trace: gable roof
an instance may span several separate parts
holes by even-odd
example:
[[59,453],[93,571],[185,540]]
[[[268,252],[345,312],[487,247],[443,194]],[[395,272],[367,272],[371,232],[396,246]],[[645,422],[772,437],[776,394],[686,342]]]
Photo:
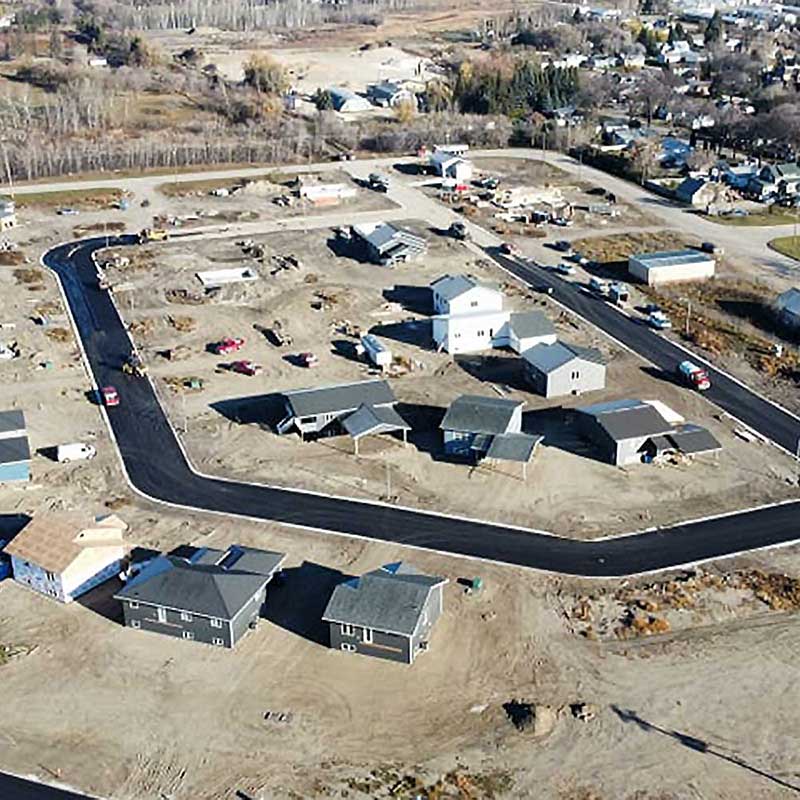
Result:
[[623,400],[597,404],[577,409],[579,413],[594,417],[599,425],[605,430],[608,435],[616,441],[669,433],[674,430],[674,425],[668,421],[650,404],[636,400]]
[[385,433],[401,430],[410,430],[410,427],[392,406],[377,407],[361,404],[359,408],[342,421],[342,425],[350,436],[356,439],[366,435]]
[[695,178],[687,177],[679,184],[675,191],[678,198],[686,198],[690,199],[709,182],[700,178]]
[[682,426],[677,430],[668,436],[678,450],[686,454],[698,454],[722,449],[722,446],[716,438],[706,429],[700,426],[692,424],[688,424]]
[[243,571],[270,577],[275,573],[286,556],[282,553],[234,544],[224,551],[212,548],[201,548],[188,560],[193,564],[217,566],[227,570]]
[[537,446],[544,437],[540,435],[535,436],[519,433],[510,433],[493,436],[491,443],[486,453],[486,458],[527,463],[530,459]]
[[118,548],[124,545],[123,534],[128,525],[116,515],[92,518],[76,513],[43,512],[38,514],[23,528],[6,548],[7,553],[34,564],[50,572],[61,573],[87,548]]
[[472,395],[462,395],[451,403],[439,428],[443,430],[488,434],[505,434],[515,411],[525,403],[523,401]]
[[26,435],[21,437],[7,438],[0,437],[0,464],[11,464],[30,461],[31,457],[28,439]]
[[381,406],[390,405],[396,402],[396,398],[389,384],[383,380],[373,380],[284,392],[284,396],[294,416],[298,417],[311,416],[327,413],[342,413],[356,410],[360,405]]
[[151,562],[119,592],[114,597],[120,600],[132,600],[147,604],[168,607],[218,619],[231,620],[270,581],[270,576],[249,571],[234,569],[230,570],[218,565],[195,563],[173,556],[160,556]]
[[462,274],[453,276],[446,274],[437,279],[430,284],[430,288],[437,293],[448,302],[477,287],[481,287],[487,289],[497,292],[496,287],[477,281],[474,277]]
[[343,623],[411,637],[418,625],[421,613],[432,589],[447,582],[445,578],[424,575],[403,562],[390,564],[338,585],[333,592],[322,617],[324,621]]
[[555,335],[555,327],[548,317],[542,312],[537,310],[525,311],[527,312],[511,313],[509,321],[509,328],[518,339]]
[[12,433],[26,430],[26,424],[23,410],[13,409],[0,412],[0,435]]
[[588,362],[604,365],[604,360],[600,351],[594,348],[586,348],[560,341],[550,344],[542,343],[530,348],[522,353],[522,358],[542,373],[548,374],[577,359]]

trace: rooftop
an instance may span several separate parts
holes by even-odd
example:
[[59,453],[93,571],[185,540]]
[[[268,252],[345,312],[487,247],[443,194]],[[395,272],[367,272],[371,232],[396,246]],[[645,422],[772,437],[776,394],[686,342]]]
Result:
[[511,433],[493,436],[491,443],[486,453],[486,458],[527,463],[530,459],[537,446],[544,437],[540,435],[535,436],[519,433]]
[[445,430],[494,435],[507,433],[512,417],[516,410],[523,405],[523,401],[481,396],[463,395],[452,402],[439,428]]
[[555,328],[552,322],[543,312],[536,310],[523,312],[511,313],[509,321],[509,326],[514,335],[521,339],[544,336],[555,335]]
[[324,621],[341,623],[409,636],[416,630],[424,606],[430,592],[436,586],[447,582],[444,578],[425,575],[402,562],[390,564],[338,585],[334,590],[323,615]]
[[11,434],[21,431],[25,431],[26,427],[25,419],[23,411],[14,409],[0,412],[0,437],[4,434]]
[[686,249],[687,250],[668,251],[638,254],[630,257],[640,263],[646,269],[667,267],[698,263],[703,263],[714,260],[711,256],[702,252],[696,250]]
[[600,351],[594,348],[587,348],[563,342],[558,341],[552,344],[538,344],[522,353],[523,358],[542,373],[548,374],[577,359],[603,365],[604,360]]
[[27,436],[9,437],[4,437],[0,436],[0,464],[12,464],[22,462],[30,461],[31,457],[28,439]]
[[50,572],[61,573],[85,550],[90,548],[119,547],[123,545],[123,534],[128,525],[116,515],[92,518],[78,513],[43,512],[38,514],[26,525],[6,548],[6,552],[19,558],[30,562]]
[[357,439],[365,435],[370,435],[393,432],[400,430],[410,430],[410,426],[403,419],[391,406],[377,407],[362,404],[358,409],[344,419],[342,423],[344,428],[351,437]]
[[497,291],[496,287],[480,282],[473,277],[468,275],[458,275],[452,276],[448,274],[437,279],[430,284],[430,288],[446,300],[450,301],[479,286],[493,291]]
[[385,406],[397,402],[390,385],[385,380],[373,380],[283,392],[293,414],[297,417],[312,416],[325,413],[340,413],[357,409],[360,405]]
[[602,428],[616,441],[669,433],[674,430],[674,425],[668,421],[650,404],[637,400],[620,400],[583,407],[576,409],[581,413],[594,417]]
[[800,317],[800,288],[791,288],[777,296],[777,305],[780,310],[795,316]]

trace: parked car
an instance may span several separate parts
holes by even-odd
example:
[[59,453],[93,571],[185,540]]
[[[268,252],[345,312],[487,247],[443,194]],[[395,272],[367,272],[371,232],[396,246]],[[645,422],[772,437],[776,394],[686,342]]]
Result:
[[233,338],[227,337],[216,343],[212,344],[211,348],[214,353],[218,355],[228,355],[238,351],[245,344],[245,340],[242,338]]
[[643,307],[644,313],[649,315],[656,313],[661,313],[662,309],[657,303],[648,303]]
[[567,253],[571,251],[571,246],[570,242],[563,240],[559,240],[555,242],[554,241],[553,246],[557,251]]
[[59,215],[63,215],[68,216],[75,215],[79,214],[79,211],[80,210],[68,207],[60,208],[55,212]]
[[89,460],[95,457],[97,453],[95,446],[84,443],[77,442],[68,444],[58,445],[56,449],[56,460],[60,463],[68,463],[72,461]]
[[713,242],[703,242],[700,248],[703,252],[715,255],[722,255],[724,251],[721,247],[716,246]]
[[249,376],[254,376],[260,373],[262,369],[261,366],[249,360],[241,360],[231,363],[231,370],[238,373]]
[[103,404],[107,407],[114,407],[120,405],[120,398],[116,389],[112,386],[106,386],[101,389],[101,396]]
[[562,227],[569,227],[573,226],[573,220],[561,217],[557,217],[552,219],[552,223],[557,226]]
[[574,275],[576,271],[574,266],[565,263],[561,263],[556,265],[551,269],[555,272],[562,275],[570,276]]
[[299,354],[298,358],[302,366],[309,368],[315,367],[319,365],[319,360],[317,356],[313,353],[309,352],[305,352]]

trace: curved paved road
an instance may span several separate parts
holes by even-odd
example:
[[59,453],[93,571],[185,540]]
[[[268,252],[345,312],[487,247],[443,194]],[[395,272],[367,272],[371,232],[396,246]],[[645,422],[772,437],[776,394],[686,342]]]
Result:
[[5,800],[93,800],[89,796],[34,781],[27,780],[10,774],[0,772],[0,799]]
[[[191,470],[149,382],[125,377],[118,366],[130,351],[130,341],[108,293],[99,289],[91,254],[107,244],[103,237],[55,247],[42,260],[60,279],[97,386],[113,383],[119,389],[124,402],[109,411],[110,422],[130,481],[142,494],[171,504],[262,519],[319,530],[376,539],[572,575],[596,577],[615,577],[663,569],[800,539],[800,501],[605,541],[583,542],[486,523],[468,521],[360,501],[298,492],[293,490],[249,485],[198,475]],[[111,240],[111,244],[130,244],[131,236]]]

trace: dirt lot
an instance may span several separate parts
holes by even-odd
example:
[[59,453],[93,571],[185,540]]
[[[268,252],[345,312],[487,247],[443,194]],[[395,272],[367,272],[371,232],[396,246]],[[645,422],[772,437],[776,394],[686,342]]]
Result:
[[[742,442],[734,433],[737,424],[721,416],[701,398],[650,372],[643,363],[535,296],[508,285],[509,303],[517,309],[544,307],[564,339],[601,348],[609,360],[608,389],[582,398],[567,398],[565,408],[622,397],[660,398],[689,420],[708,426],[725,447],[721,454],[656,467],[616,468],[597,460],[591,448],[578,437],[563,408],[528,392],[516,355],[502,352],[454,358],[431,350],[424,286],[443,273],[467,271],[488,281],[504,281],[502,273],[477,260],[465,246],[427,231],[431,249],[422,263],[386,270],[334,253],[329,231],[316,231],[298,241],[296,234],[275,234],[259,239],[266,253],[258,282],[227,288],[211,300],[202,301],[195,270],[253,263],[229,240],[172,243],[152,249],[158,260],[144,260],[111,275],[137,288],[117,298],[154,376],[176,427],[182,430],[196,466],[206,472],[369,499],[548,530],[580,538],[623,532],[797,495],[797,474],[792,461],[768,445]],[[376,374],[354,354],[354,328],[378,334],[406,364],[392,383],[403,412],[414,429],[408,447],[388,436],[362,440],[358,457],[348,436],[303,443],[295,436],[277,437],[270,428],[283,416],[279,391],[365,379]],[[460,394],[496,394],[526,401],[525,430],[546,436],[525,481],[513,465],[473,468],[444,458],[438,425],[448,404]],[[205,347],[227,336],[242,337],[247,343],[237,356],[215,357]],[[223,369],[237,357],[253,360],[264,368],[260,376],[246,378]],[[292,347],[278,348],[265,333],[277,319],[294,339]],[[293,254],[304,268],[278,271],[276,256]],[[317,369],[299,367],[296,354],[310,351],[319,357]],[[172,362],[158,355],[179,345],[185,358]],[[202,379],[202,389],[186,387],[192,377]],[[408,227],[426,234],[425,226],[411,222]]]

